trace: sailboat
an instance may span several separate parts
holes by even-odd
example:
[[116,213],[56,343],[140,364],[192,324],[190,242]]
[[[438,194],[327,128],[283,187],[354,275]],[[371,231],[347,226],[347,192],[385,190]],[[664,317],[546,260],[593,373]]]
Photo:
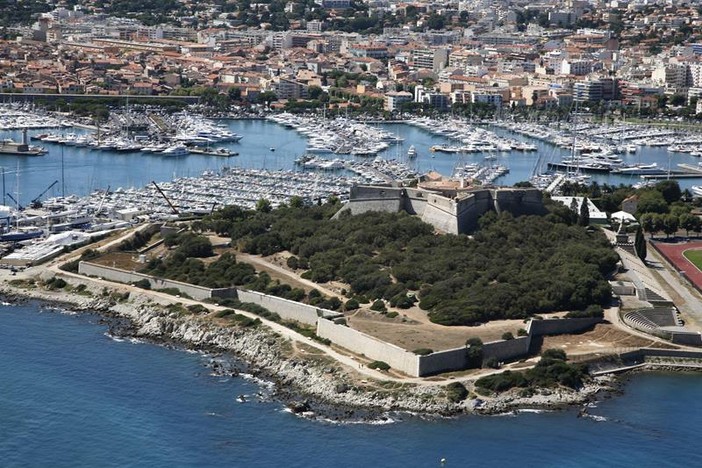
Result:
[[16,193],[14,200],[17,205],[17,210],[15,215],[16,225],[15,229],[4,233],[0,235],[0,242],[19,242],[40,237],[45,233],[41,230],[36,228],[31,228],[21,229],[19,226],[19,212],[22,208],[19,204],[19,163],[18,161],[16,173]]

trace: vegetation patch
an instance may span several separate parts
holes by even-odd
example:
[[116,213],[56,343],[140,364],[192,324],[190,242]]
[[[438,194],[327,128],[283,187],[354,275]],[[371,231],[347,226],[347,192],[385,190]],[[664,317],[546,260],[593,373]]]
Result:
[[375,369],[383,371],[387,371],[391,368],[390,365],[383,361],[374,361],[369,364],[368,363],[368,368],[373,369]]
[[268,255],[288,250],[297,259],[290,264],[300,269],[302,264],[310,267],[302,274],[305,278],[321,283],[338,280],[349,284],[352,297],[365,296],[372,301],[371,309],[384,312],[387,303],[399,307],[410,307],[418,297],[420,307],[428,311],[431,321],[446,325],[473,325],[491,320],[525,318],[534,314],[573,309],[581,310],[592,304],[606,305],[611,298],[611,288],[604,276],[615,267],[618,258],[601,232],[589,232],[578,225],[567,207],[551,204],[550,215],[513,217],[507,213],[488,213],[481,218],[479,229],[472,238],[464,235],[435,235],[433,227],[405,213],[383,213],[371,212],[355,216],[343,215],[333,221],[330,217],[339,209],[338,203],[309,207],[291,204],[274,210],[246,210],[236,207],[228,207],[203,219],[197,227],[232,237],[232,245],[239,245],[247,253]]
[[533,387],[554,387],[560,385],[576,389],[582,386],[583,378],[587,375],[586,366],[566,363],[566,354],[562,350],[552,349],[544,352],[538,364],[534,368],[521,372],[506,371],[498,374],[482,377],[475,382],[477,387],[499,393],[518,387],[526,388]]
[[446,391],[446,395],[448,400],[454,403],[458,403],[464,400],[468,397],[469,393],[466,388],[462,383],[458,382],[452,382],[445,387]]

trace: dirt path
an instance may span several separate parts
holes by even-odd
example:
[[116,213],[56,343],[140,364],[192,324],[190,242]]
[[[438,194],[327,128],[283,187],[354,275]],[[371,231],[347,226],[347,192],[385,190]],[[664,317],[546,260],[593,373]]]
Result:
[[302,278],[298,275],[270,261],[255,255],[237,252],[236,255],[237,261],[248,263],[252,265],[258,270],[266,271],[273,277],[277,277],[293,287],[300,287],[306,290],[316,289],[327,296],[336,297],[344,301],[346,300],[345,296],[312,281]]

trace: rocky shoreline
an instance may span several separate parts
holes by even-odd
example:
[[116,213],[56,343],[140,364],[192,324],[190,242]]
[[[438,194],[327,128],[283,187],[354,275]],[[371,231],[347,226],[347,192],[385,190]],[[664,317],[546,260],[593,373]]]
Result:
[[313,355],[308,358],[294,355],[290,341],[264,326],[246,328],[220,325],[196,315],[174,312],[141,294],[133,294],[122,303],[109,296],[99,297],[33,288],[27,290],[4,284],[0,292],[8,303],[34,299],[73,311],[95,312],[103,317],[111,335],[122,338],[139,338],[160,344],[171,345],[216,354],[225,353],[234,357],[236,365],[211,364],[212,371],[224,375],[236,375],[244,372],[273,384],[272,397],[300,415],[331,421],[387,422],[396,419],[399,413],[436,417],[448,417],[463,414],[498,414],[520,409],[558,409],[588,403],[617,391],[619,381],[609,376],[592,379],[578,391],[567,389],[543,389],[528,397],[520,397],[517,392],[506,392],[493,397],[483,398],[472,393],[463,401],[455,402],[448,399],[444,386],[447,382],[424,385],[365,379],[329,358]]

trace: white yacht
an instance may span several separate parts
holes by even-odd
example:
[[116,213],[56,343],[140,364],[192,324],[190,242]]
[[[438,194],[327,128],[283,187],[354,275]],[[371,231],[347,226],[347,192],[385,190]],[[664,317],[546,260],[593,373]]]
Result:
[[171,157],[184,156],[189,154],[187,147],[181,144],[177,144],[164,149],[160,154]]

